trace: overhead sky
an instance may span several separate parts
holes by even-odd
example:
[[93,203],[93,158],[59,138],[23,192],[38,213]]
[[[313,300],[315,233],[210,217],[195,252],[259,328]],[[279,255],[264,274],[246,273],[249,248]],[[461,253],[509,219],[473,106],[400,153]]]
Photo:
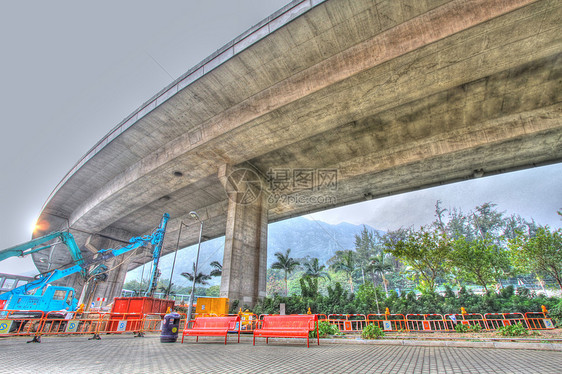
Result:
[[[0,154],[0,250],[30,240],[33,224],[50,192],[79,159],[101,138],[148,99],[206,57],[252,26],[287,4],[288,0],[208,0],[204,1],[176,0],[153,1],[135,0],[78,2],[73,0],[3,2],[0,14],[0,120],[2,132]],[[496,202],[500,210],[534,218],[540,223],[560,227],[561,223],[555,211],[562,208],[562,164],[546,167],[401,195],[315,214],[313,218],[333,222],[367,223],[382,230],[431,222],[435,200],[441,199],[445,206],[454,206],[469,210],[486,201]],[[0,263],[0,272],[19,273],[33,273],[34,269],[29,260],[14,259]]]

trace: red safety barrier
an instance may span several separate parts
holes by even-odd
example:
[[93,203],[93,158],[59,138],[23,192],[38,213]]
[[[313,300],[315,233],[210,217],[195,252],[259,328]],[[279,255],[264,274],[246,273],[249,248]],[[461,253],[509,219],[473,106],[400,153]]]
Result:
[[444,315],[444,319],[447,326],[451,331],[455,331],[455,327],[458,323],[470,326],[478,325],[483,330],[488,330],[488,327],[484,318],[482,314],[478,313],[467,313],[463,314],[448,314]]
[[449,331],[447,324],[441,314],[407,314],[406,317],[408,329],[411,331],[427,332],[438,331]]
[[328,319],[327,315],[323,314],[317,314],[318,320],[319,321],[327,321]]
[[367,317],[367,324],[374,324],[380,328],[384,331],[390,332],[405,331],[403,332],[409,331],[408,328],[406,318],[403,314],[368,314]]
[[550,318],[548,318],[546,314],[542,312],[525,312],[525,318],[527,322],[529,329],[534,330],[553,329],[555,328],[554,324]]
[[328,317],[328,321],[329,323],[337,326],[340,332],[355,332],[362,331],[367,323],[366,316],[363,314],[329,314]]
[[500,327],[514,325],[520,322],[524,327],[528,329],[529,327],[525,318],[522,313],[485,313],[484,317],[489,330],[495,330]]

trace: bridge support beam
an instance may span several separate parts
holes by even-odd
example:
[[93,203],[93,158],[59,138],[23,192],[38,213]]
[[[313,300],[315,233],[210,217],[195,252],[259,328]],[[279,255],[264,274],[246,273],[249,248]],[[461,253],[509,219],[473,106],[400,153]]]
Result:
[[267,244],[267,200],[260,186],[261,181],[259,177],[249,169],[234,169],[227,164],[219,169],[219,177],[229,197],[226,226],[224,254],[220,293],[220,297],[228,297],[230,301],[239,300],[240,306],[246,305],[253,306],[259,298],[266,296]]
[[[80,301],[87,303],[95,302],[96,307],[100,306],[100,302],[95,301],[99,298],[105,298],[105,301],[101,303],[101,307],[112,303],[115,297],[120,297],[130,261],[133,257],[125,255],[113,259],[104,263],[109,269],[106,280],[97,282],[93,279],[89,281],[83,290],[84,296]],[[118,248],[123,246],[125,241],[121,242],[102,237],[97,237],[91,244],[96,250],[111,248]],[[102,233],[108,236],[118,238],[127,238],[132,236],[131,234],[122,230],[110,229],[106,229]]]

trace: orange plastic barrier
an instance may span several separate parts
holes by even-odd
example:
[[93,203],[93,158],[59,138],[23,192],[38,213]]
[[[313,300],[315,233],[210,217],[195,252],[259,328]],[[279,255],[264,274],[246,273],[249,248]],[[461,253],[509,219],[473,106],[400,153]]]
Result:
[[101,328],[99,333],[114,333],[133,332],[138,334],[142,333],[143,327],[144,318],[144,314],[134,313],[107,313],[102,315],[102,321]]
[[318,318],[318,321],[324,321],[328,320],[328,317],[324,314],[317,314]]
[[500,327],[512,325],[519,323],[521,323],[524,327],[528,329],[529,327],[525,318],[522,313],[486,313],[484,317],[489,330],[495,330]]
[[390,332],[403,331],[409,331],[407,324],[406,317],[402,314],[368,314],[367,317],[367,324],[374,324],[380,328],[384,331]]
[[408,330],[413,331],[425,332],[440,331],[450,331],[442,315],[440,314],[407,314],[406,317],[407,322]]
[[243,313],[239,313],[241,327],[240,325],[240,330],[242,333],[247,332],[253,332],[256,328],[258,320],[258,316],[256,314],[249,312],[241,312]]
[[488,330],[488,326],[482,314],[478,313],[466,313],[464,314],[448,314],[444,315],[444,319],[447,326],[449,330],[454,331],[456,324],[460,323],[466,325],[471,326],[478,325],[483,330]]
[[328,321],[329,323],[337,326],[340,332],[354,332],[362,331],[365,326],[366,326],[367,322],[366,316],[363,314],[329,314],[328,317]]
[[3,310],[0,314],[0,336],[19,336],[34,335],[41,330],[42,322],[45,316],[44,311],[34,311],[32,310],[23,312],[18,310]]
[[542,312],[525,312],[525,318],[527,322],[529,329],[534,330],[553,329],[555,328],[554,324],[550,318],[548,318],[546,314]]

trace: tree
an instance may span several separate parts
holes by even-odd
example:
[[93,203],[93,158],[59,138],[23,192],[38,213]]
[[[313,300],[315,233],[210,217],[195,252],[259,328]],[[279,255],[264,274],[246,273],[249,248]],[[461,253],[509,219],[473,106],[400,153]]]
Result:
[[212,261],[210,264],[213,269],[212,271],[211,269],[210,276],[212,277],[221,276],[222,274],[222,265],[220,262],[216,261]]
[[348,278],[348,282],[350,286],[351,293],[355,292],[354,291],[353,282],[353,274],[356,270],[355,255],[354,257],[355,252],[351,250],[346,250],[342,251],[336,251],[335,256],[330,259],[331,264],[330,266],[335,272],[341,271],[345,273]]
[[360,235],[355,234],[355,250],[357,263],[361,270],[362,280],[365,285],[365,272],[369,265],[370,258],[375,252],[375,232],[368,230],[364,225]]
[[384,274],[389,272],[393,270],[393,264],[388,261],[383,253],[379,255],[371,258],[371,263],[370,261],[369,269],[375,273],[380,274],[385,290],[386,295],[388,298],[388,293],[387,282]]
[[325,267],[325,265],[319,265],[319,259],[317,258],[312,258],[312,259],[302,264],[305,272],[305,276],[308,276],[312,278],[325,278],[329,280],[331,279],[329,274],[325,271],[323,271]]
[[[207,281],[211,279],[211,276],[200,272],[196,274],[195,280],[195,284],[205,285],[209,285]],[[193,263],[193,270],[190,274],[190,272],[184,272],[180,275],[186,278],[190,281],[193,282],[195,271],[195,263]]]
[[446,277],[449,273],[450,264],[447,260],[451,251],[451,247],[449,241],[444,233],[439,233],[436,231],[427,231],[422,227],[419,232],[414,232],[408,236],[405,240],[400,240],[392,246],[389,245],[387,251],[400,259],[407,267],[412,280],[419,281],[419,287],[423,292],[430,293],[434,293],[436,286],[436,279],[439,277]]
[[436,219],[433,224],[436,228],[438,228],[441,232],[445,232],[446,228],[443,218],[444,218],[444,213],[449,210],[445,208],[441,208],[441,201],[437,199],[435,206],[435,215]]
[[509,245],[514,263],[521,269],[529,269],[539,274],[549,276],[555,279],[562,291],[562,228],[552,232],[548,226],[544,227],[539,227],[534,235],[528,235],[521,233],[514,239],[509,242]]
[[286,253],[277,252],[274,254],[277,259],[278,260],[271,265],[271,269],[276,269],[283,270],[284,272],[285,292],[285,296],[289,295],[288,294],[287,275],[294,271],[296,267],[300,265],[298,261],[290,257],[290,249],[287,249]]
[[503,248],[492,242],[489,238],[481,239],[480,238],[470,241],[463,237],[459,237],[451,243],[453,251],[450,255],[451,263],[454,269],[454,273],[460,278],[480,285],[488,292],[487,286],[494,282],[499,282],[503,272],[509,268],[509,261],[507,254]]
[[498,205],[488,202],[474,208],[477,210],[472,215],[472,223],[476,234],[480,236],[483,240],[488,235],[496,236],[504,225],[503,217],[503,213],[495,211],[495,207]]

